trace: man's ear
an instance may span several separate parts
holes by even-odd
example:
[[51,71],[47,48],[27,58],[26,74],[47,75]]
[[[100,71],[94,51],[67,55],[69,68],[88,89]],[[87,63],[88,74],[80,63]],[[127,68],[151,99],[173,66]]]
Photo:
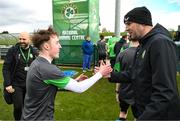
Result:
[[43,45],[45,50],[49,50],[49,44],[48,43],[44,43],[44,45]]

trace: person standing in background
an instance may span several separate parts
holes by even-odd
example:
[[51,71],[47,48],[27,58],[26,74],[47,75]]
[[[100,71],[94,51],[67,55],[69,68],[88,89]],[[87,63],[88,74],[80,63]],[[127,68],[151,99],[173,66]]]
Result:
[[100,65],[100,63],[105,62],[105,61],[107,58],[107,47],[105,39],[103,35],[100,35],[100,39],[97,43],[98,55],[98,65]]
[[86,34],[85,39],[82,44],[83,58],[83,65],[82,69],[83,67],[83,72],[86,72],[86,70],[90,71],[91,66],[91,62],[94,49],[94,46],[90,39],[90,37],[91,36],[87,35]]
[[[116,56],[115,55],[116,59],[117,61],[117,58],[118,54],[129,47],[129,45],[128,40],[129,42],[128,37],[128,33],[127,32],[123,32],[122,35],[121,39],[117,42],[116,43],[114,47],[114,52]],[[116,89],[115,88],[116,92],[119,92],[117,90],[119,90],[119,87],[120,83],[116,83]],[[117,93],[116,94],[116,99],[119,104],[119,99],[118,96],[119,98],[119,93]],[[112,68],[116,68],[117,65],[115,61],[115,66]]]
[[128,35],[126,31],[124,35],[122,35],[121,39],[117,42],[116,43],[114,47],[114,52],[116,56],[117,58],[117,56],[121,50],[122,46],[123,48],[124,49],[129,48],[125,46],[127,45],[124,45],[128,43]]
[[3,71],[4,85],[5,91],[7,91],[7,93],[11,93],[12,95],[12,99],[14,110],[13,115],[14,113],[14,118],[16,121],[20,120],[22,114],[22,110],[24,103],[24,99],[26,91],[26,76],[29,69],[29,67],[32,62],[38,54],[36,50],[30,44],[30,37],[29,33],[25,32],[21,32],[19,36],[19,42],[14,46],[10,47],[5,58],[2,71]]
[[118,38],[113,34],[111,39],[110,37],[107,44],[108,48],[108,53],[111,65],[112,69],[113,68],[116,60],[116,56],[114,52],[114,47],[117,41],[119,41],[119,38]]
[[[117,99],[119,103],[120,111],[119,115],[119,119],[115,121],[125,121],[127,117],[128,111],[128,109],[131,105],[131,107],[134,117],[136,117],[134,110],[133,104],[134,106],[134,101],[132,85],[131,83],[117,83],[116,85],[117,87],[115,91],[118,98]],[[126,71],[130,69],[134,61],[134,57],[139,43],[137,40],[130,40],[129,45],[129,47],[119,53],[116,59],[116,62],[114,68],[114,70],[115,72]],[[115,68],[115,67],[119,67],[117,68]]]

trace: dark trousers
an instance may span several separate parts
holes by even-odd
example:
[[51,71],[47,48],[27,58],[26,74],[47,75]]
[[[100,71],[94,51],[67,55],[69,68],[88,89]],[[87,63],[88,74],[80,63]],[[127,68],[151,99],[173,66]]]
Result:
[[121,111],[127,113],[127,111],[130,105],[124,101],[120,99],[119,98],[120,104],[119,105],[121,109]]
[[12,87],[16,90],[15,91],[12,96],[14,109],[13,115],[14,113],[14,119],[17,121],[21,119],[22,111],[24,103],[24,101],[26,90],[25,88],[22,88],[15,86]]
[[127,115],[128,108],[131,106],[131,110],[134,117],[137,118],[138,116],[137,115],[137,111],[135,107],[133,106],[135,105],[131,105],[122,100],[120,99],[119,98],[120,104],[119,105],[121,109],[121,112],[125,112]]

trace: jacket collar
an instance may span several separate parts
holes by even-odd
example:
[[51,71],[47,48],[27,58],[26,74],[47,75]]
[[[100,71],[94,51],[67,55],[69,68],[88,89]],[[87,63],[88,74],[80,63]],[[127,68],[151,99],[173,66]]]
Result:
[[147,43],[148,40],[149,42],[149,38],[156,34],[162,34],[168,37],[172,37],[171,36],[168,30],[161,25],[157,23],[146,35],[139,40],[139,42],[142,46],[143,45]]

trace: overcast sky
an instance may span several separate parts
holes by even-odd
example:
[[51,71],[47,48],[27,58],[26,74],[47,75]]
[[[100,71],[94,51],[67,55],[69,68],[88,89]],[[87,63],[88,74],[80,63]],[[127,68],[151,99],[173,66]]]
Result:
[[[35,30],[45,28],[52,24],[52,0],[0,0],[0,32],[4,31],[8,31],[11,33],[18,33],[22,31],[25,31],[32,32]],[[145,6],[150,10],[152,14],[153,24],[159,23],[163,25],[168,29],[172,29],[176,30],[178,29],[178,25],[180,25],[180,0],[121,0],[121,31],[124,31],[123,17],[127,12],[135,7],[144,6]],[[100,11],[101,28],[106,28],[107,30],[114,31],[115,15],[115,0],[100,0],[99,13]]]

